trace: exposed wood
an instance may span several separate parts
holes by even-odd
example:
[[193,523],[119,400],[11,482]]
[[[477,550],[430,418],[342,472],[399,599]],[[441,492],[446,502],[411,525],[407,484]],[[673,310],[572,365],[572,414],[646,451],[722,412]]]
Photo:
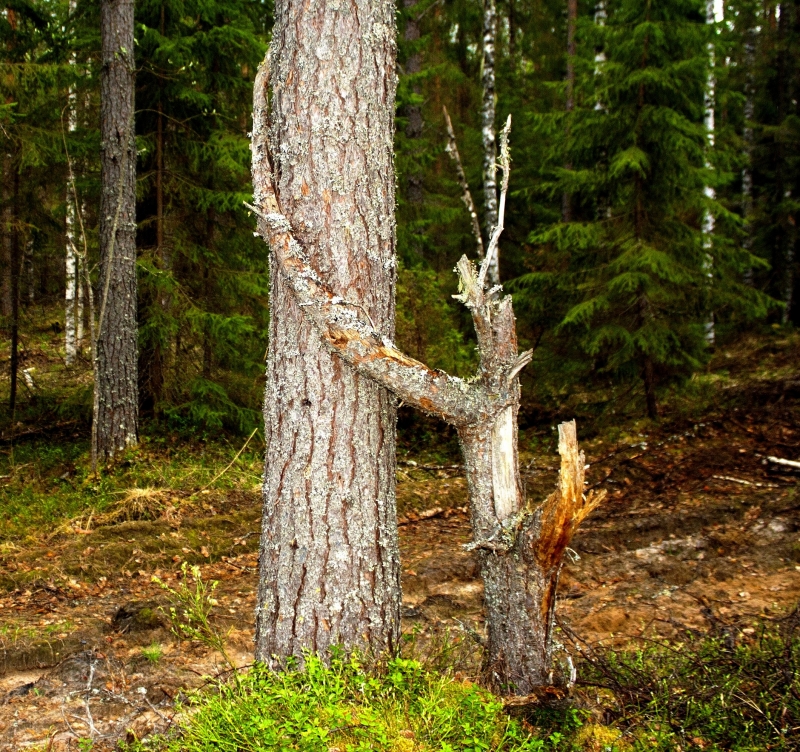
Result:
[[773,456],[767,456],[767,461],[774,464],[781,465],[786,467],[790,467],[794,469],[800,469],[800,461],[796,461],[780,458]]

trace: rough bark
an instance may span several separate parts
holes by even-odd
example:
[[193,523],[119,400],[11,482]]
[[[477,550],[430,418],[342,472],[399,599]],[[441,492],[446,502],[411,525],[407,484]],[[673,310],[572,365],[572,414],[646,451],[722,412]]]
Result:
[[134,0],[104,0],[101,4],[101,35],[102,57],[101,84],[101,147],[100,270],[99,315],[95,353],[95,416],[93,430],[94,461],[107,459],[137,442],[138,400],[137,377],[137,323],[135,187],[136,154],[134,132]]
[[[491,238],[497,224],[498,210],[497,181],[496,176],[497,152],[495,123],[496,115],[496,88],[495,59],[497,28],[496,0],[484,0],[482,59],[481,75],[482,79],[482,133],[483,155],[483,177],[485,224],[487,238]],[[496,254],[488,266],[487,276],[492,285],[499,284],[499,259]]]
[[[361,375],[375,381],[409,403],[456,426],[463,450],[469,487],[474,540],[468,547],[480,551],[489,627],[487,680],[504,691],[528,693],[551,679],[551,628],[556,588],[563,552],[579,522],[602,497],[583,498],[583,456],[577,453],[574,423],[561,427],[563,464],[560,489],[536,510],[524,506],[517,456],[518,373],[531,359],[530,351],[519,355],[511,299],[496,296],[497,288],[487,288],[487,271],[503,228],[509,164],[507,143],[510,118],[503,133],[501,156],[504,174],[496,228],[479,271],[465,256],[456,265],[460,279],[459,299],[472,312],[481,364],[476,378],[467,382],[432,369],[398,351],[367,305],[342,293],[336,272],[318,255],[314,238],[302,238],[297,215],[292,223],[285,212],[283,179],[272,174],[266,132],[266,95],[263,69],[255,81],[253,153],[254,200],[259,232],[273,250],[273,289],[295,305],[306,320],[287,336],[273,326],[270,373],[290,367],[299,341],[303,355],[321,344]],[[278,477],[284,489],[306,464],[305,441],[288,441],[273,431],[269,436],[267,495],[260,582],[262,608],[270,608],[286,591],[285,629],[296,629],[298,618],[308,621],[314,612],[303,608],[290,585],[299,543],[306,558],[317,549],[308,542],[308,528],[316,516],[311,513],[281,568],[273,531],[281,522],[271,503],[270,477]],[[281,396],[273,383],[267,393],[268,427],[297,413],[296,390],[273,413],[273,405]],[[348,237],[352,254],[364,255],[366,238]],[[312,429],[325,435],[328,428],[324,413]],[[263,634],[258,637],[259,656],[266,659],[270,654],[262,648]],[[277,470],[270,470],[270,457],[281,460]],[[294,515],[295,503],[282,512],[287,517]],[[326,205],[325,199],[314,198],[318,210]],[[374,281],[386,286],[386,271]],[[311,582],[318,583],[317,567],[313,568]],[[280,172],[285,156],[274,170]]]
[[[380,654],[397,646],[400,621],[399,559],[395,505],[395,407],[391,394],[368,378],[351,370],[324,345],[280,269],[273,247],[268,378],[264,407],[267,444],[256,634],[256,657],[275,667],[309,649],[323,654],[335,643]],[[253,134],[255,203],[264,206],[265,178],[271,192],[272,178],[266,156],[268,138],[275,156],[274,177],[284,210],[315,268],[329,280],[339,299],[365,313],[385,338],[394,335],[394,190],[393,145],[396,53],[394,3],[377,0],[359,0],[345,7],[334,3],[277,1],[271,50],[272,126],[266,107],[267,71],[262,67],[256,80]]]

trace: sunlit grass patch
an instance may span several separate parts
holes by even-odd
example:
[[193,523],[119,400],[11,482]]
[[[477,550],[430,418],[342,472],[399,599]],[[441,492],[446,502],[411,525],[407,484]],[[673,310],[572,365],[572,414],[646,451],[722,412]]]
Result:
[[214,692],[195,693],[184,709],[181,734],[163,743],[162,749],[171,752],[267,752],[273,750],[296,750],[300,752],[362,751],[477,752],[481,750],[528,752],[560,748],[560,734],[547,739],[538,738],[505,712],[501,700],[471,682],[457,681],[450,675],[427,671],[417,660],[394,658],[379,673],[372,673],[355,657],[334,656],[328,668],[319,658],[308,655],[303,670],[295,668],[277,674],[260,665],[240,677],[240,682],[222,685]]

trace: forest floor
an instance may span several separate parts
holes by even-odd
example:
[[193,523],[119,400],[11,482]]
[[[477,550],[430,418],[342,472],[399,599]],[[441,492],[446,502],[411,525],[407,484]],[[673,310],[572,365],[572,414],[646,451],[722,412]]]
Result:
[[[800,338],[726,352],[706,400],[657,423],[636,424],[630,431],[601,431],[582,444],[587,456],[589,486],[608,489],[608,499],[579,530],[561,577],[558,602],[559,640],[574,657],[580,646],[611,643],[624,647],[655,636],[683,640],[721,628],[736,637],[749,635],[759,620],[788,614],[800,600],[800,474],[768,458],[800,459]],[[115,506],[0,543],[0,749],[113,749],[119,739],[141,738],[171,726],[176,700],[227,668],[219,653],[171,634],[165,612],[175,599],[152,578],[180,590],[182,563],[198,564],[204,582],[219,581],[212,620],[227,637],[229,656],[239,667],[251,663],[261,496],[252,477],[249,486],[191,493],[172,487],[132,489]],[[437,644],[483,631],[482,590],[475,556],[460,548],[470,540],[465,481],[457,465],[425,465],[404,460],[398,470],[404,631]],[[523,451],[524,478],[530,498],[544,498],[556,481],[557,455],[549,453]]]

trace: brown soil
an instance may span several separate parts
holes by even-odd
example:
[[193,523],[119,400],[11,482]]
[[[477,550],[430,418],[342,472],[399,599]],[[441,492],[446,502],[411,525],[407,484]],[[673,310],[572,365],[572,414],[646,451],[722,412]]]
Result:
[[[648,435],[611,444],[598,440],[586,442],[589,484],[609,490],[608,501],[589,518],[574,541],[560,583],[559,621],[584,640],[626,642],[645,634],[683,638],[723,625],[738,632],[761,618],[784,614],[800,600],[800,476],[767,460],[771,456],[800,460],[800,424],[795,407],[799,382],[776,379],[749,388],[745,403],[738,397],[726,411],[712,409],[702,423],[676,421]],[[201,505],[166,504],[160,519],[111,523],[88,532],[65,531],[36,547],[9,552],[0,562],[0,750],[77,749],[77,739],[92,735],[98,750],[113,749],[117,739],[140,737],[169,727],[175,699],[225,668],[219,655],[171,636],[160,608],[168,604],[166,593],[150,580],[153,573],[174,587],[183,561],[200,564],[204,580],[219,580],[215,621],[228,635],[229,652],[239,666],[250,663],[260,499],[255,493],[206,494]],[[399,470],[404,628],[426,636],[448,628],[482,634],[482,590],[475,557],[460,547],[470,540],[465,483],[457,468],[426,468],[405,464]],[[546,464],[528,462],[525,476],[530,497],[541,498],[554,486],[556,456]]]

